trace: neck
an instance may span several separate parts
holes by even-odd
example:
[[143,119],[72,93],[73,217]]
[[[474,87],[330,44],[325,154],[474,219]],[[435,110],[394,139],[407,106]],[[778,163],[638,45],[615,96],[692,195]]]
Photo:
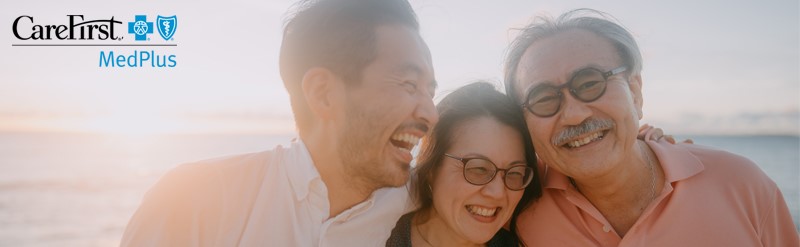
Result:
[[318,171],[327,189],[329,204],[329,218],[335,217],[346,210],[366,200],[375,189],[367,183],[357,177],[353,177],[345,172],[344,166],[336,148],[329,148],[338,146],[329,133],[336,133],[331,131],[312,131],[301,132],[300,135],[311,155],[314,165]]
[[660,169],[657,169],[657,160],[646,145],[643,143],[635,145],[633,149],[635,154],[604,175],[592,178],[585,178],[577,180],[572,180],[578,189],[584,196],[595,204],[599,203],[618,202],[622,204],[628,204],[629,199],[635,198],[648,197],[652,192],[652,185],[655,177],[657,186],[660,173]]
[[455,246],[484,246],[484,243],[473,243],[466,239],[464,239],[457,234],[440,218],[436,214],[434,209],[431,209],[430,217],[425,221],[419,224],[421,214],[417,213],[412,221],[411,232],[412,246],[442,247]]
[[633,149],[635,154],[610,172],[603,176],[596,178],[585,179],[573,182],[576,187],[606,218],[622,237],[641,215],[650,203],[657,197],[663,186],[663,175],[656,157],[644,142],[637,139],[637,143]]

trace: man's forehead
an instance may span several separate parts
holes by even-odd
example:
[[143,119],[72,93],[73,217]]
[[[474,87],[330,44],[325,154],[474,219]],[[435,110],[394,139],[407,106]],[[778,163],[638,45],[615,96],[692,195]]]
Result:
[[386,25],[379,26],[376,32],[376,51],[378,56],[384,56],[387,58],[395,58],[401,60],[408,60],[403,63],[412,63],[419,64],[418,67],[429,70],[432,66],[432,61],[430,52],[426,44],[421,38],[417,32],[409,28],[398,25]]
[[525,85],[532,83],[539,84],[543,82],[567,81],[577,71],[589,67],[601,69],[608,66],[619,66],[620,59],[615,48],[608,40],[588,31],[580,30],[566,31],[533,43],[524,53],[518,67],[517,73],[518,83]]

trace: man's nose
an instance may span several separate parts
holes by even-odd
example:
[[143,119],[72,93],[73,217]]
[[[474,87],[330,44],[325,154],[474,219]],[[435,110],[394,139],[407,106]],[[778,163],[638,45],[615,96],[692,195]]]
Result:
[[575,126],[581,124],[585,120],[591,116],[592,110],[588,107],[587,103],[581,101],[575,98],[570,94],[564,94],[559,116],[561,124],[569,126]]

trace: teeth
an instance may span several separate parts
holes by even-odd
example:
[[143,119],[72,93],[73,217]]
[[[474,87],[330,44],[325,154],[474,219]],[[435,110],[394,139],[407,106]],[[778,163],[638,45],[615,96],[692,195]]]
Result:
[[[411,148],[411,149],[419,143],[420,138],[410,134],[395,134],[390,138],[396,141],[400,141],[408,143]],[[409,151],[409,149],[403,148],[400,150]]]
[[473,205],[469,205],[466,207],[469,212],[475,214],[482,216],[489,217],[493,216],[498,208],[490,208],[492,209],[477,206]]
[[573,141],[568,143],[568,146],[572,148],[576,148],[585,145],[602,137],[603,135],[599,132],[598,132],[581,139]]

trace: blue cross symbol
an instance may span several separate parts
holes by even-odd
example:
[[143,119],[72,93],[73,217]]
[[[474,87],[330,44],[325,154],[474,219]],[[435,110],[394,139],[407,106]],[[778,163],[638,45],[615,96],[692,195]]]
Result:
[[128,22],[128,33],[135,34],[135,41],[142,41],[147,40],[147,34],[153,34],[153,22],[146,22],[146,15],[135,15],[135,22]]

